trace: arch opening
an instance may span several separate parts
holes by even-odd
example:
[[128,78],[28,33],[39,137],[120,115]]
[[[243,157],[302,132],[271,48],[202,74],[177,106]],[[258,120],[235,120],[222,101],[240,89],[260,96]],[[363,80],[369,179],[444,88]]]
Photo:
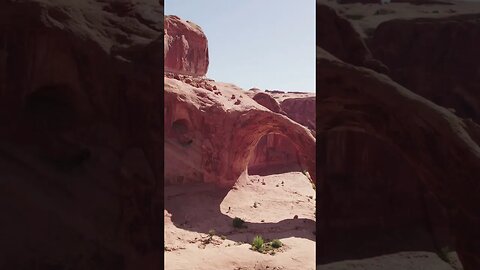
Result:
[[291,172],[302,172],[301,163],[297,148],[289,138],[279,133],[269,133],[262,137],[257,144],[251,154],[247,169],[248,175],[266,175]]

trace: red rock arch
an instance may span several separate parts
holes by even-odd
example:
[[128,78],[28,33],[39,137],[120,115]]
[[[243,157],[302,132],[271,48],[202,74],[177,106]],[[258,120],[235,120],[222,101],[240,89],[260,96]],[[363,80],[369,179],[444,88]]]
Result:
[[250,158],[254,151],[256,146],[261,138],[271,133],[275,133],[280,134],[290,139],[295,146],[300,158],[300,165],[308,171],[314,182],[316,178],[316,166],[315,162],[316,148],[315,138],[306,128],[294,122],[287,117],[267,111],[250,111],[238,117],[238,126],[233,133],[235,135],[232,142],[233,149],[230,153],[230,159],[232,166],[232,170],[227,179],[237,179],[240,183],[246,179],[241,176],[247,176],[247,169]]
[[[223,186],[231,187],[236,183],[241,183],[246,177],[249,159],[259,140],[268,133],[279,133],[289,138],[296,146],[303,166],[309,173],[312,179],[316,178],[315,167],[315,139],[309,130],[285,116],[268,110],[251,100],[248,107],[239,106],[227,111],[221,100],[217,100],[216,95],[207,90],[195,88],[172,79],[165,79],[165,130],[166,152],[171,152],[170,147],[176,147],[172,142],[174,138],[171,126],[174,121],[179,118],[178,112],[182,112],[182,116],[187,116],[192,128],[193,142],[190,146],[181,148],[182,151],[175,151],[175,158],[179,160],[196,160],[185,165],[182,171],[165,169],[169,171],[169,179],[184,179],[187,183],[189,178],[195,181],[213,182]],[[247,103],[249,98],[245,97],[243,102]],[[170,160],[169,156],[165,156],[165,160]]]
[[[323,137],[327,131],[343,129],[360,131],[376,136],[397,146],[416,171],[423,182],[450,210],[450,216],[456,240],[455,247],[466,270],[480,268],[480,197],[480,182],[478,178],[480,171],[480,151],[478,136],[480,129],[477,125],[462,120],[446,109],[440,107],[393,82],[387,77],[366,69],[342,63],[320,49],[323,56],[317,59],[317,139],[321,149]],[[319,175],[318,187],[321,197],[324,182],[329,180],[323,175]],[[320,155],[319,166],[324,161]],[[322,207],[318,214],[322,216]]]

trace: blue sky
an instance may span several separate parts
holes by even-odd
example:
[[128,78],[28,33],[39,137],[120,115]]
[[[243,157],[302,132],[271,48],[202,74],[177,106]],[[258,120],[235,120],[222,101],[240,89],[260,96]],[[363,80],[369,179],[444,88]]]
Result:
[[204,31],[208,39],[210,62],[207,76],[217,81],[233,83],[245,89],[256,87],[260,89],[315,92],[315,0],[243,0],[239,1],[227,0],[165,0],[165,15],[175,15],[198,24]]

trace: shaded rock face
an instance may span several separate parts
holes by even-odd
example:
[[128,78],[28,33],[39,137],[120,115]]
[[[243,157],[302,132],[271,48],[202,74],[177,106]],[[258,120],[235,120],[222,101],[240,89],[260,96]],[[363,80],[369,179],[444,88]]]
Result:
[[322,145],[325,159],[320,172],[329,180],[325,183],[322,201],[324,205],[321,224],[323,231],[327,231],[321,251],[323,255],[319,262],[325,263],[348,259],[373,257],[380,254],[393,253],[403,250],[440,250],[444,247],[454,245],[450,236],[451,231],[446,210],[438,204],[438,200],[428,192],[413,168],[396,147],[388,142],[364,132],[352,130],[330,130],[322,135]]
[[163,195],[160,189],[163,150],[162,133],[161,113],[157,109],[162,107],[159,89],[161,85],[161,61],[153,48],[163,45],[161,39],[163,24],[162,6],[155,0],[133,4],[125,1],[90,1],[86,3],[40,0],[36,1],[1,1],[0,6],[0,145],[1,189],[0,204],[5,217],[0,224],[1,251],[0,269],[159,269],[161,260],[160,229]]
[[[253,173],[280,172],[300,170],[299,166],[300,162],[297,151],[288,138],[279,134],[268,134],[259,141],[249,164],[249,172]],[[272,95],[277,94],[285,94],[285,92],[280,93],[264,92],[253,94],[253,100],[273,112],[280,113],[287,116],[296,122],[308,128],[314,133],[315,123],[315,97],[301,98],[289,98],[282,100],[280,104]],[[283,111],[282,107],[286,107],[287,111]]]
[[370,47],[376,57],[386,64],[390,68],[392,78],[409,89],[429,99],[442,106],[455,109],[459,116],[472,119],[476,122],[480,122],[480,102],[478,91],[480,84],[480,53],[476,45],[480,43],[480,15],[463,15],[446,18],[433,19],[395,20],[382,23],[376,30],[370,43]]
[[351,23],[345,18],[339,16],[335,10],[329,6],[317,3],[316,8],[316,30],[317,44],[327,51],[343,61],[375,70],[382,73],[388,73],[388,68],[379,61],[373,58],[370,51],[365,44],[359,33],[355,31],[355,30]]
[[355,3],[370,4],[374,3],[378,4],[382,4],[383,2],[388,3],[409,3],[415,5],[432,5],[434,4],[439,5],[437,4],[446,5],[451,5],[453,4],[446,1],[426,0],[389,0],[385,1],[379,0],[338,0],[338,3],[343,4],[350,4]]
[[187,75],[202,76],[207,73],[209,63],[208,46],[207,38],[199,26],[191,22],[185,21],[176,16],[170,15],[172,16],[165,16],[164,57],[164,63],[165,71]]
[[268,134],[262,137],[256,146],[254,151],[250,158],[248,166],[248,173],[252,174],[272,172],[280,172],[298,169],[301,161],[298,155],[297,149],[293,143],[291,142],[289,138],[278,134]]
[[[479,172],[480,150],[477,134],[479,130],[477,125],[468,124],[447,110],[413,93],[386,77],[370,70],[356,67],[342,62],[318,47],[320,53],[317,59],[317,141],[319,149],[317,186],[319,194],[318,223],[318,243],[324,243],[320,250],[326,254],[336,253],[329,245],[335,246],[335,235],[356,235],[347,228],[350,222],[368,227],[378,222],[373,228],[382,228],[388,237],[394,236],[387,228],[396,228],[396,223],[418,225],[420,230],[434,230],[434,240],[441,243],[450,229],[454,237],[454,248],[458,253],[465,270],[480,268],[480,247],[478,241],[480,234],[480,200],[476,191],[480,186],[476,176]],[[344,202],[338,202],[336,197],[345,198],[347,194],[352,196],[356,202],[361,202],[361,198],[369,199],[358,205],[362,213],[355,214],[357,210]],[[407,237],[401,242],[410,247],[427,248],[428,241],[421,243],[407,243]],[[398,177],[381,171],[380,166],[399,170]],[[427,210],[423,214],[416,208],[407,213],[406,209],[422,204],[427,206],[418,208]],[[351,242],[343,236],[342,240],[356,246],[367,241]],[[371,217],[379,213],[379,219],[359,218],[360,214]],[[447,215],[451,228],[446,227],[443,210]],[[376,248],[365,244],[364,249],[372,251]],[[352,159],[347,158],[343,155],[348,149]],[[389,160],[393,161],[398,167],[389,166]],[[389,176],[387,181],[382,181],[378,177]],[[421,220],[427,221],[431,224],[423,226]],[[404,195],[412,201],[402,200]],[[335,256],[343,257],[340,251]],[[383,234],[372,234],[380,238]],[[363,183],[373,183],[366,187]],[[389,215],[388,210],[395,210]],[[424,232],[419,234],[428,237]]]
[[316,110],[315,97],[308,97],[304,98],[287,98],[280,103],[281,110],[282,109],[288,117],[297,122],[308,128],[314,132],[316,131]]
[[[239,90],[217,85],[219,91],[214,93],[206,89],[197,88],[175,79],[165,78],[165,177],[166,183],[206,182],[231,187],[236,183],[242,183],[246,180],[248,164],[254,155],[254,150],[261,138],[270,133],[281,134],[288,138],[298,154],[299,163],[315,180],[315,139],[307,129],[283,115],[272,112],[245,95],[241,98],[242,94]],[[232,95],[238,96],[238,99],[231,99]]]

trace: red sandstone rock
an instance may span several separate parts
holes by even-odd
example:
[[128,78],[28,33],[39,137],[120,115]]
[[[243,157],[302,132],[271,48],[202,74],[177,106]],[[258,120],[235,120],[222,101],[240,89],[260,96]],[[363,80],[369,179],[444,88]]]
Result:
[[453,107],[460,117],[473,118],[476,122],[480,122],[480,96],[478,92],[480,85],[480,54],[477,44],[480,44],[480,15],[460,15],[445,18],[429,19],[395,20],[382,23],[375,31],[370,46],[375,56],[383,62],[390,68],[392,78],[409,89],[445,107]]
[[0,269],[13,269],[55,268],[62,269],[159,269],[163,251],[160,243],[163,195],[159,188],[162,184],[163,133],[160,119],[161,97],[161,39],[163,24],[163,8],[156,0],[138,2],[124,1],[73,1],[34,0],[30,1],[0,1],[0,143],[1,189],[0,204],[3,217],[0,223]]
[[273,112],[280,113],[281,111],[280,107],[278,103],[271,95],[267,93],[259,92],[253,96],[253,98],[256,102],[272,111]]
[[303,97],[297,97],[293,96],[289,98],[285,98],[281,101],[280,106],[287,116],[293,120],[305,126],[311,130],[316,132],[316,100],[315,96]]
[[185,21],[176,16],[166,16],[165,19],[164,54],[164,63],[165,71],[190,75],[202,76],[207,73],[209,63],[208,48],[208,42],[206,37],[201,28],[194,23]]
[[[341,226],[351,226],[351,220],[342,224],[336,221],[341,217],[341,210],[346,211],[342,218],[348,218],[353,211],[339,208],[336,201],[339,189],[334,186],[343,185],[340,190],[345,191],[347,187],[353,188],[355,178],[349,175],[359,169],[352,169],[356,162],[360,162],[359,166],[367,166],[370,155],[361,155],[358,151],[364,148],[357,143],[351,143],[363,137],[368,137],[375,140],[379,150],[388,146],[391,152],[399,151],[404,163],[422,182],[426,190],[434,194],[449,212],[449,222],[453,224],[452,229],[455,237],[454,248],[458,253],[465,269],[476,269],[480,267],[480,248],[478,240],[480,236],[480,199],[476,191],[480,188],[480,183],[476,177],[480,172],[480,150],[478,138],[479,130],[478,125],[469,125],[446,109],[438,106],[404,88],[387,77],[366,69],[355,67],[340,61],[326,51],[318,48],[319,56],[317,60],[317,107],[318,126],[317,141],[323,155],[318,158],[321,171],[317,179],[320,202],[318,212],[319,242],[325,246],[320,248],[320,252],[334,253],[333,247],[339,244],[333,235],[347,232]],[[338,155],[350,148],[348,156],[363,156],[362,161],[354,158],[349,162],[341,162],[345,158]],[[372,205],[379,208],[370,210],[370,215],[383,208],[380,197],[378,201]],[[384,220],[376,226],[388,226],[395,224]],[[362,224],[373,224],[367,218]],[[362,179],[374,179],[367,177]]]
[[356,32],[354,28],[348,20],[338,15],[334,9],[325,5],[317,3],[316,12],[316,29],[317,43],[325,50],[342,60],[355,65],[367,67],[382,73],[388,73],[388,68],[380,62],[373,58],[369,50],[362,39],[359,33]]
[[[288,138],[295,147],[301,164],[315,180],[315,139],[307,129],[281,114],[274,113],[259,104],[249,97],[243,97],[241,104],[230,98],[233,94],[238,95],[244,91],[226,84],[215,84],[223,95],[217,95],[200,88],[194,88],[180,81],[171,79],[165,77],[165,178],[168,183],[186,183],[194,181],[211,182],[231,187],[236,183],[240,184],[246,182],[247,168],[258,142],[266,135],[273,133],[282,134]],[[188,144],[178,138],[183,134],[191,137],[192,142]],[[182,132],[177,132],[178,127],[182,127]]]

